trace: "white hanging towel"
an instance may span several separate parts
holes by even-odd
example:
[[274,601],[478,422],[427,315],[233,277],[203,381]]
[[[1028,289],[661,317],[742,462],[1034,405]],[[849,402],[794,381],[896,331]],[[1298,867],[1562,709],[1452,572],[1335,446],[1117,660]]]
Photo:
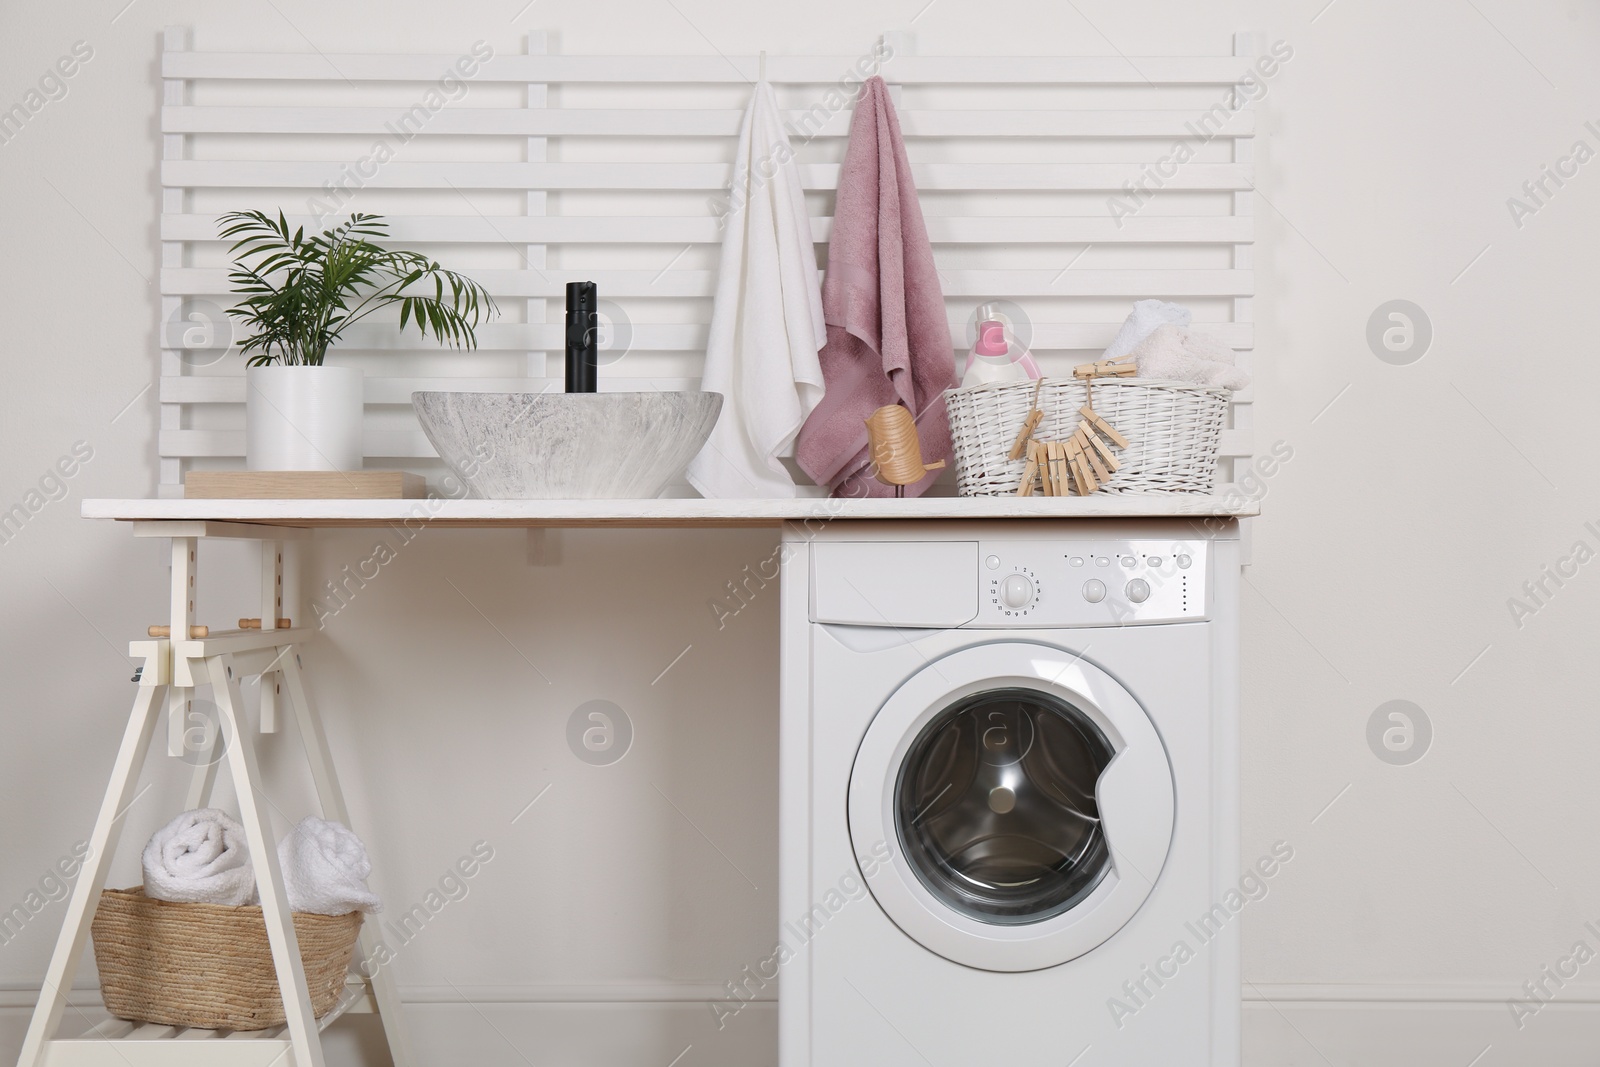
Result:
[[759,81],[741,127],[702,387],[725,396],[720,416],[705,446],[686,470],[688,481],[706,498],[798,496],[797,486],[778,458],[792,454],[795,435],[822,397],[824,385],[818,352],[826,341],[818,268],[798,171],[771,85]]

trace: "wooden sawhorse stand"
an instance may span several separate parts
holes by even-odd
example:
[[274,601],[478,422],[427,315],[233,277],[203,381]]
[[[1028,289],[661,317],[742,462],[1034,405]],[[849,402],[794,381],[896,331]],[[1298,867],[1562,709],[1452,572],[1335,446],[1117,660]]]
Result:
[[[130,656],[142,659],[137,694],[112,775],[20,1055],[20,1067],[324,1067],[319,1031],[345,1010],[379,1012],[395,1067],[413,1067],[392,975],[380,965],[369,977],[355,975],[340,1005],[321,1021],[314,1018],[269,819],[261,804],[259,769],[254,744],[243,720],[240,679],[261,676],[260,732],[275,733],[284,696],[302,737],[323,816],[350,825],[320,718],[306,690],[297,648],[315,634],[314,628],[276,628],[283,616],[283,541],[307,537],[307,530],[222,522],[157,521],[133,523],[135,536],[172,539],[171,609],[168,635],[130,643]],[[219,718],[191,782],[186,809],[208,805],[220,760],[214,746],[224,746],[258,883],[260,901],[285,1010],[286,1024],[268,1031],[228,1033],[109,1020],[78,1039],[55,1038],[120,834],[163,708],[168,712],[168,755],[184,756],[194,691],[209,684]],[[259,540],[262,549],[260,627],[200,636],[193,622],[197,542],[220,537]],[[375,926],[367,924],[359,937],[362,959],[374,960],[379,941]]]

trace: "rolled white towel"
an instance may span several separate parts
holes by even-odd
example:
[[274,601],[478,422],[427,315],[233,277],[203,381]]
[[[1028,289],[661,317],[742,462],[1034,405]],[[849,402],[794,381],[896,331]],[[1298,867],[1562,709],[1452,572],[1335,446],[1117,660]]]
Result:
[[145,895],[157,900],[237,906],[251,903],[257,894],[254,873],[243,827],[225,812],[210,808],[185,811],[152,836],[142,855]]
[[1192,314],[1190,310],[1179,304],[1152,299],[1136,301],[1131,312],[1111,344],[1103,353],[1102,360],[1119,359],[1133,350],[1159,328],[1165,325],[1185,327],[1192,322]]
[[1235,352],[1221,342],[1190,330],[1170,325],[1162,325],[1132,350],[1140,378],[1171,379],[1236,390],[1250,385],[1250,374],[1235,365]]
[[381,902],[365,883],[372,870],[364,845],[354,833],[342,824],[308,815],[278,845],[278,856],[291,911],[330,915],[343,915],[353,911],[373,912],[381,909]]

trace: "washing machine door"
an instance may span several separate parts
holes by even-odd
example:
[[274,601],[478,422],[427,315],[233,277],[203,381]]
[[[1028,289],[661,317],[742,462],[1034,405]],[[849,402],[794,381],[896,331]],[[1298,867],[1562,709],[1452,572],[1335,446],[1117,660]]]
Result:
[[849,823],[856,856],[891,851],[892,861],[862,869],[876,901],[905,934],[949,961],[992,971],[1028,971],[1056,966],[1097,948],[1126,924],[1148,898],[1166,861],[1174,823],[1174,788],[1170,763],[1156,729],[1134,697],[1107,673],[1066,651],[1033,642],[1005,641],[962,649],[929,663],[896,691],[873,718],[857,753],[849,788]]

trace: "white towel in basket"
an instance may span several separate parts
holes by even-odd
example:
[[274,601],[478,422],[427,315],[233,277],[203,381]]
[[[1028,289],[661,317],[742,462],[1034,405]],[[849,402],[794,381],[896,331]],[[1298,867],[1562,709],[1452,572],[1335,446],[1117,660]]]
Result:
[[1189,309],[1178,304],[1154,299],[1144,299],[1136,302],[1132,311],[1120,329],[1116,337],[1103,354],[1102,359],[1107,360],[1118,359],[1129,353],[1162,325],[1188,326],[1192,320],[1192,314]]
[[1140,378],[1177,380],[1233,390],[1245,388],[1250,382],[1250,374],[1235,365],[1235,352],[1226,344],[1188,329],[1170,325],[1160,326],[1132,350]]
[[308,815],[278,845],[278,857],[291,911],[330,915],[343,915],[353,911],[374,912],[382,909],[380,899],[367,887],[366,880],[372,869],[364,845],[354,833],[342,824]]
[[252,903],[256,894],[255,878],[243,827],[225,812],[211,808],[186,811],[152,835],[142,855],[145,895],[157,900],[237,906]]

